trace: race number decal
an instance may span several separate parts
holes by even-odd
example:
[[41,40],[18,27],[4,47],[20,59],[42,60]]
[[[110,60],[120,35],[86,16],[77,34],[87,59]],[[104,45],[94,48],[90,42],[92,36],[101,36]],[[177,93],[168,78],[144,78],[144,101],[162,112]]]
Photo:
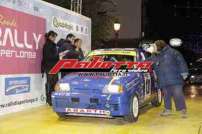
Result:
[[149,98],[151,94],[151,77],[150,73],[146,73],[144,74],[144,78],[145,86],[144,87],[145,99]]

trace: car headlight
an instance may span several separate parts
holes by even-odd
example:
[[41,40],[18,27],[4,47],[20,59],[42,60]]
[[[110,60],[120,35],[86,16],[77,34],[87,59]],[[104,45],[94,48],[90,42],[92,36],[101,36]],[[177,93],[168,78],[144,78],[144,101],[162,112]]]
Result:
[[119,85],[108,85],[104,87],[103,93],[109,93],[116,94],[124,92],[123,91],[123,86]]
[[57,83],[55,86],[55,91],[70,91],[70,87],[69,83]]

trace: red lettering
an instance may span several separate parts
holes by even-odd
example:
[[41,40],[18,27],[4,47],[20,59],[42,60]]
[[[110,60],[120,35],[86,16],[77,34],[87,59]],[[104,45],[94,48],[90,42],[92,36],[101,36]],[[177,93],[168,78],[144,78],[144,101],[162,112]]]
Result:
[[88,68],[97,68],[95,67],[97,64],[101,65],[98,63],[102,63],[103,59],[102,57],[98,56],[94,56],[92,60],[87,67]]
[[126,65],[126,62],[114,62],[114,66],[116,69],[120,69],[122,67],[120,66]]
[[76,69],[78,69],[87,68],[87,67],[89,64],[89,62],[79,62],[73,67]]
[[100,66],[101,69],[109,69],[113,67],[113,62],[102,62],[102,64]]
[[127,62],[127,67],[128,69],[132,69],[136,67],[138,63],[136,62]]
[[61,60],[53,67],[49,73],[50,74],[57,74],[60,70],[61,69],[68,69],[73,68],[76,63],[78,63],[78,60],[74,59],[69,59],[71,60]]
[[67,61],[64,60],[59,61],[54,67],[53,67],[49,73],[50,74],[57,74],[65,63]]
[[151,71],[152,67],[151,69],[152,65],[152,62],[148,61],[144,61],[146,62],[139,62],[139,64],[137,66],[138,69],[148,69],[146,70]]
[[52,74],[57,74],[60,70],[61,69],[109,69],[113,67],[113,66],[117,69],[121,69],[119,68],[123,65],[126,65],[128,69],[134,69],[132,68],[139,69],[148,69],[146,70],[150,71],[153,69],[151,68],[153,63],[149,61],[141,62],[112,62],[108,61],[104,62],[102,57],[96,56],[94,56],[92,61],[83,61],[81,62],[76,59],[62,60],[61,60],[53,67],[49,73]]

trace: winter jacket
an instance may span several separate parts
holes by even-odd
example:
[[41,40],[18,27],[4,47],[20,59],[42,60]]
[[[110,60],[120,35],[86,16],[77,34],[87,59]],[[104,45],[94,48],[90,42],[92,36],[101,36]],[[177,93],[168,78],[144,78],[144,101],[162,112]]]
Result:
[[76,46],[71,44],[71,42],[69,41],[65,41],[67,40],[63,41],[64,42],[60,45],[59,49],[59,53],[62,52],[67,51],[65,50],[69,50],[69,52],[67,52],[65,56],[64,55],[63,59],[77,59],[82,60],[84,58],[83,53],[84,52],[80,49],[79,51],[76,51]]
[[[66,51],[67,50],[71,51],[76,49],[76,48],[70,41],[66,40],[62,41],[64,42],[61,41],[59,48],[59,53],[62,52]],[[59,42],[58,41],[58,43],[59,43]]]
[[158,54],[155,56],[151,58],[154,63],[154,69],[156,72],[158,79],[159,86],[162,88],[167,86],[176,85],[183,85],[184,83],[183,75],[184,73],[188,74],[188,68],[186,63],[181,53],[174,49],[169,46],[167,46],[161,50],[160,54]]
[[46,72],[46,73],[48,72],[55,66],[59,59],[59,57],[56,44],[53,42],[49,40],[47,40],[43,48],[43,55],[41,69],[42,69],[42,73]]

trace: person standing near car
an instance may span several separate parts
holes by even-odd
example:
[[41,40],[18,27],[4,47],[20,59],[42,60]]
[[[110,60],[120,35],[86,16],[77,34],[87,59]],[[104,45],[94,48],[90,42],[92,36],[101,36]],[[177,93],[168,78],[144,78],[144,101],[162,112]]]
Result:
[[70,34],[67,35],[65,40],[61,41],[60,39],[61,42],[59,48],[60,59],[64,59],[63,58],[67,53],[68,52],[76,49],[76,46],[74,44],[75,36],[74,35],[70,33]]
[[187,117],[187,109],[183,92],[184,81],[188,76],[188,68],[186,63],[181,53],[176,50],[172,48],[162,40],[156,40],[154,44],[152,49],[150,49],[150,52],[154,54],[151,59],[154,63],[154,69],[156,72],[158,78],[158,82],[159,86],[163,91],[164,95],[164,100],[165,108],[161,114],[159,115],[164,116],[168,116],[172,114],[172,97],[174,98],[175,106],[177,111],[180,111],[182,117],[185,118]]
[[43,52],[42,65],[42,73],[45,73],[47,78],[46,89],[46,102],[50,105],[52,105],[51,98],[51,93],[53,92],[54,88],[55,85],[58,80],[58,76],[57,74],[53,75],[54,74],[49,74],[50,70],[55,66],[59,59],[59,57],[56,43],[55,42],[57,35],[57,33],[53,31],[49,31],[45,36],[46,40],[43,48]]
[[83,51],[81,47],[82,43],[82,40],[78,38],[74,40],[74,44],[76,47],[76,49],[75,49],[78,54],[78,58],[79,60],[83,60],[84,58],[84,56]]

